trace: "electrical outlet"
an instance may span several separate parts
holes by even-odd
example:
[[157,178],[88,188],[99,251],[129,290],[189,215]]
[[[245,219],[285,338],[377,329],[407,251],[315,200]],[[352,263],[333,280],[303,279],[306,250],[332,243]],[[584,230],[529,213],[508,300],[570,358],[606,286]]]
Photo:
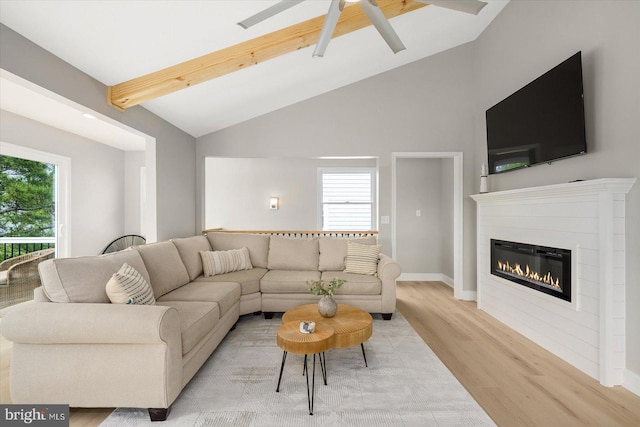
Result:
[[416,210],[416,217],[420,217],[421,215],[421,210]]
[[388,216],[381,216],[381,223],[382,225],[386,225],[390,223],[390,217]]

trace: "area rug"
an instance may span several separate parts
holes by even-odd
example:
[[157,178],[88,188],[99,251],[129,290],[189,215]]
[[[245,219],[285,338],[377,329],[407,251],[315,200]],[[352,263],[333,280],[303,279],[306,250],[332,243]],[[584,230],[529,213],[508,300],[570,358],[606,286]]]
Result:
[[389,322],[374,315],[373,336],[364,344],[368,367],[364,363],[361,347],[331,350],[326,355],[328,385],[323,385],[319,365],[316,371],[316,390],[313,416],[309,415],[302,355],[288,354],[279,394],[275,392],[283,353],[276,345],[276,330],[281,322],[281,318],[266,320],[260,316],[242,316],[235,330],[230,332],[173,404],[168,420],[162,423],[151,423],[145,409],[118,408],[101,424],[106,427],[139,426],[254,426],[258,427],[307,426],[495,426],[490,418],[397,311]]

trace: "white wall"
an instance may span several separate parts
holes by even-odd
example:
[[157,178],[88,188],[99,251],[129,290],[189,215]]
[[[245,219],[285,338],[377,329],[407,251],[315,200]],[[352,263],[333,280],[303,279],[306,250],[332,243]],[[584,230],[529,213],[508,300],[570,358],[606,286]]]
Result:
[[69,256],[92,255],[101,253],[108,243],[123,234],[125,205],[123,196],[124,182],[124,152],[120,150],[62,131],[0,109],[0,141],[71,158],[70,185],[70,214],[66,232],[70,236],[69,249]]
[[441,163],[442,175],[441,182],[442,186],[441,195],[441,223],[440,225],[442,230],[441,237],[440,249],[442,256],[441,273],[447,277],[453,279],[454,277],[454,241],[453,237],[454,223],[454,213],[453,209],[454,203],[453,197],[454,193],[453,178],[453,159],[450,158],[440,159]]
[[[205,229],[220,227],[228,229],[305,230],[318,230],[318,193],[317,170],[322,167],[376,167],[377,159],[352,159],[348,160],[291,158],[276,159],[272,158],[226,158],[210,157],[205,159]],[[269,197],[280,197],[280,206],[278,210],[269,210]]]
[[141,178],[142,180],[141,170],[145,165],[145,152],[141,151],[126,151],[124,154],[124,234],[143,234],[141,220],[141,201],[145,197],[141,192]]
[[[589,179],[611,177],[640,177],[640,47],[640,1],[557,1],[551,2],[511,1],[475,43],[475,73],[477,81],[478,106],[474,114],[478,123],[476,138],[479,159],[486,159],[486,142],[483,111],[578,51],[582,51],[587,140],[588,154],[554,163],[489,177],[489,190],[494,191],[561,183],[579,179]],[[640,377],[640,309],[640,187],[637,182],[627,196],[626,213],[626,292],[627,368]],[[480,176],[480,160],[474,176]]]

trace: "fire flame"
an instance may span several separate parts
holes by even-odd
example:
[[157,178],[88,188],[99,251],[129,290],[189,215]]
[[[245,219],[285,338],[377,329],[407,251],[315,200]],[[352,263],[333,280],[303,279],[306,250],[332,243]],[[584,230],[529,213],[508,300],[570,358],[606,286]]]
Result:
[[562,289],[559,278],[554,278],[549,271],[544,275],[535,272],[527,265],[523,269],[519,263],[511,266],[508,261],[505,263],[498,260],[498,269],[502,271],[516,275],[524,278],[542,283],[561,291]]

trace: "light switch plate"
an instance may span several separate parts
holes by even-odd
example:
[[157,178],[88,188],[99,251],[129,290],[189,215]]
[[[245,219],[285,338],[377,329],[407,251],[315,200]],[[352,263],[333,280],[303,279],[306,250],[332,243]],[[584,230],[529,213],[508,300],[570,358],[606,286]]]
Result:
[[390,223],[390,217],[388,216],[381,216],[381,224],[386,225]]

